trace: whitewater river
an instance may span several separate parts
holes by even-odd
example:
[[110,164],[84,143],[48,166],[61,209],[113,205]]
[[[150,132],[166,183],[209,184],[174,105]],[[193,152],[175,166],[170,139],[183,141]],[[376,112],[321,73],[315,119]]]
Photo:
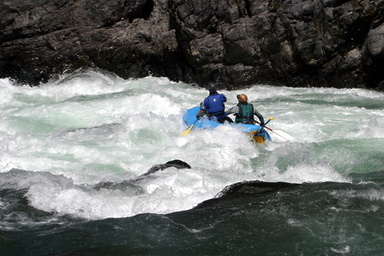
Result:
[[[125,80],[113,75],[94,71],[88,71],[67,75],[37,87],[19,85],[8,79],[0,79],[0,255],[246,255],[384,255],[384,93],[358,89],[304,88],[275,87],[267,85],[255,85],[247,89],[232,91],[222,91],[228,98],[227,107],[236,105],[236,94],[245,93],[265,119],[275,117],[267,126],[290,135],[296,140],[287,140],[270,131],[272,140],[265,145],[254,145],[248,137],[229,125],[224,125],[214,130],[192,130],[185,138],[180,135],[188,128],[181,118],[187,109],[197,106],[207,95],[207,90],[187,84],[172,82],[165,78],[150,77],[134,80]],[[292,184],[268,193],[255,193],[223,199],[203,207],[196,207],[199,203],[218,197],[225,187],[237,183],[257,180],[277,185],[281,182]],[[175,159],[182,160],[190,165],[191,169],[168,168],[143,178],[136,178],[154,166]]]

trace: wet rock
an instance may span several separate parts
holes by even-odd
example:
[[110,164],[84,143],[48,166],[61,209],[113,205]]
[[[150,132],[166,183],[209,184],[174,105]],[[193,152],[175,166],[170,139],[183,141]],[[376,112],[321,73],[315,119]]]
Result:
[[283,182],[265,182],[256,180],[254,181],[245,181],[232,184],[226,187],[214,198],[203,202],[197,205],[195,208],[203,208],[212,206],[219,205],[223,202],[226,203],[232,200],[236,200],[242,197],[249,197],[262,196],[269,193],[275,193],[281,191],[288,191],[299,186],[302,186],[302,184],[298,184]]
[[167,162],[164,164],[160,164],[153,166],[145,173],[141,175],[140,176],[140,177],[147,176],[156,172],[161,171],[165,169],[173,167],[179,169],[191,169],[191,166],[187,163],[183,161],[179,160],[175,159],[177,160],[172,160]]
[[164,164],[158,164],[151,167],[148,171],[141,175],[135,178],[129,180],[125,180],[121,182],[111,182],[107,181],[105,182],[101,182],[93,186],[94,189],[98,190],[102,189],[117,190],[125,191],[130,193],[136,195],[144,193],[143,188],[136,184],[136,182],[144,179],[150,175],[155,173],[172,167],[178,169],[190,169],[191,167],[189,164],[181,160],[176,159],[167,162]]

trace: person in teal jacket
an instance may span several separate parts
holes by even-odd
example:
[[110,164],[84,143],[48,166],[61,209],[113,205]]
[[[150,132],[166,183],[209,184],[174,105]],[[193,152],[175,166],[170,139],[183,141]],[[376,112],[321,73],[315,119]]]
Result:
[[243,94],[238,94],[237,97],[239,103],[235,106],[231,108],[226,111],[227,114],[234,114],[235,116],[235,123],[237,123],[254,124],[255,122],[254,115],[257,116],[260,121],[260,125],[264,125],[264,119],[261,113],[260,113],[254,108],[253,104],[248,103],[248,99],[247,95]]

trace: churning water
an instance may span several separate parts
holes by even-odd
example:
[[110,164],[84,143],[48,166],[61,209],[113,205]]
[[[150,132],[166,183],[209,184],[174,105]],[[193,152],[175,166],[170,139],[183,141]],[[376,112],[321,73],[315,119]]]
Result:
[[[245,93],[264,118],[275,117],[267,126],[276,131],[281,131],[294,137],[296,141],[289,141],[269,130],[272,140],[265,145],[255,145],[243,134],[229,125],[223,125],[214,130],[194,130],[185,137],[179,136],[188,128],[183,122],[182,116],[187,109],[197,106],[207,95],[206,90],[188,84],[172,82],[165,78],[148,77],[129,81],[104,72],[86,71],[71,74],[37,87],[21,86],[8,79],[0,79],[0,196],[0,255],[381,255],[384,251],[384,187],[384,93],[359,89],[309,88],[294,88],[257,85],[242,90],[222,91],[228,98],[227,107],[235,105],[237,93]],[[235,183],[256,180],[277,184],[282,181],[296,186],[277,191],[232,199],[211,207],[193,208],[203,201],[214,198],[227,186]],[[143,178],[136,179],[152,167],[176,159],[189,163],[191,169],[168,168]]]

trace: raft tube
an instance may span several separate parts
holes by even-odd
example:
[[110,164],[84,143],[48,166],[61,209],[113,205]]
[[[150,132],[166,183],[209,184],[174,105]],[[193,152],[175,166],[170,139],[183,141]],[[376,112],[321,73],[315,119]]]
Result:
[[[201,108],[198,106],[187,110],[183,117],[184,121],[187,125],[189,127],[194,124],[194,129],[214,129],[219,126],[224,124],[203,118],[196,122],[196,116]],[[253,138],[256,143],[263,143],[267,140],[271,140],[271,138],[267,131],[264,130],[260,125],[246,124],[239,124],[231,123],[230,125],[240,130],[244,133],[252,135]]]

